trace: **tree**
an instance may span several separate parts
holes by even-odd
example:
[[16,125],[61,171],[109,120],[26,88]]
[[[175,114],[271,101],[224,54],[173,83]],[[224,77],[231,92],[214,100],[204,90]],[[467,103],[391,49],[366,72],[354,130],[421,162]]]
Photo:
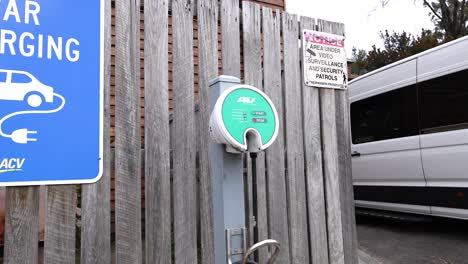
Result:
[[358,74],[362,74],[368,71],[371,71],[410,56],[439,45],[443,42],[439,34],[430,30],[422,29],[420,35],[414,36],[404,31],[401,33],[394,32],[390,34],[386,29],[385,32],[380,31],[380,36],[384,43],[383,48],[377,48],[374,44],[370,51],[366,53],[364,50],[359,50],[353,47],[353,58],[356,62],[352,65],[353,73]]
[[[440,31],[443,35],[446,42],[460,37],[468,34],[468,5],[465,0],[435,0],[433,1],[423,0],[423,5],[429,9],[431,18],[436,27],[436,30]],[[383,7],[388,4],[390,0],[379,0]]]
[[367,54],[366,50],[362,49],[358,49],[355,47],[353,47],[352,52],[352,58],[354,62],[351,66],[351,72],[352,74],[361,75],[367,73],[368,66],[367,59]]
[[460,1],[458,0],[442,0],[434,1],[430,3],[428,1],[424,0],[424,5],[431,10],[431,18],[437,29],[444,32],[444,36],[446,41],[452,40],[468,34],[468,6],[465,0]]

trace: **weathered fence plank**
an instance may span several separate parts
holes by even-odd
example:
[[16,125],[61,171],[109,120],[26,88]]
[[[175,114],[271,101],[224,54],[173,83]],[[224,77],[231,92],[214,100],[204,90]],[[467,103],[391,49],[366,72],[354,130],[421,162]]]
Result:
[[284,141],[283,96],[281,74],[281,62],[280,17],[270,9],[262,7],[263,25],[264,61],[264,90],[268,95],[276,107],[279,115],[280,128],[276,142],[271,145],[266,151],[267,181],[268,190],[267,194],[268,200],[269,228],[270,238],[277,240],[281,243],[281,252],[277,260],[278,263],[290,264],[290,253],[288,227],[286,195]]
[[144,4],[145,26],[145,35],[144,50],[145,58],[144,62],[145,80],[145,243],[146,247],[145,254],[145,263],[166,264],[171,264],[171,204],[170,169],[169,114],[168,60],[168,0],[146,0]]
[[[260,5],[243,0],[242,5],[243,38],[244,56],[244,64],[245,70],[244,75],[245,83],[256,87],[263,91],[263,82],[262,59],[261,10]],[[256,163],[256,176],[257,200],[253,202],[250,194],[249,197],[249,209],[248,226],[251,238],[253,237],[253,228],[257,228],[258,236],[258,241],[262,241],[268,238],[268,226],[266,192],[265,154],[262,152],[257,154]],[[252,169],[250,157],[247,157],[249,190],[251,189],[251,186],[256,186],[252,182]],[[268,249],[261,249],[258,255],[259,259],[259,263],[266,263],[268,256]],[[256,201],[257,205],[256,225],[253,224],[251,203]]]
[[[354,201],[353,184],[351,168],[351,142],[350,119],[349,99],[347,90],[337,90],[335,94],[337,127],[338,142],[339,158],[339,171],[341,187],[341,203],[343,228],[344,252],[345,263],[358,263],[357,252],[357,239],[355,218]],[[329,22],[332,26],[332,33],[345,36],[344,24],[340,23]]]
[[341,220],[341,206],[339,174],[339,164],[337,140],[336,125],[336,116],[335,91],[330,89],[322,89],[320,90],[322,130],[323,149],[325,188],[326,200],[329,252],[329,257],[330,263],[344,263],[343,240],[343,228]]
[[190,7],[192,1],[182,0],[175,0],[172,2],[173,40],[173,62],[174,110],[173,127],[174,131],[173,148],[173,161],[174,167],[173,176],[174,180],[173,184],[174,216],[175,262],[177,264],[197,263],[197,257],[196,180],[195,160],[196,156],[195,126],[194,103],[194,71],[193,48],[193,20],[192,11]]
[[6,210],[5,227],[4,264],[21,264],[38,263],[38,225],[39,203],[39,187],[7,187],[6,190],[5,212]]
[[116,118],[115,122],[116,130],[115,147],[116,151],[115,158],[115,201],[116,263],[122,263],[137,264],[142,262],[141,219],[141,188],[140,129],[140,41],[140,1],[118,1],[115,3],[116,9],[116,109]]
[[214,264],[214,235],[213,226],[212,189],[210,170],[210,148],[205,145],[211,140],[208,132],[210,113],[211,115],[210,107],[211,103],[210,100],[209,81],[215,78],[218,74],[218,52],[212,52],[218,50],[218,0],[198,0],[198,36],[199,46],[198,50],[199,64],[199,115],[200,121],[197,125],[199,139],[198,150],[199,154],[200,182],[199,186],[200,194],[200,211],[201,263]]
[[[309,226],[309,235],[311,262],[315,264],[325,264],[329,263],[328,250],[327,227],[325,209],[325,198],[323,177],[322,162],[321,126],[320,117],[320,112],[319,89],[306,86],[302,77],[303,113],[303,129],[308,132],[304,134],[305,171],[306,173],[307,199]],[[301,17],[301,41],[303,37],[302,31],[306,29],[311,30],[315,30],[315,22],[312,18]],[[302,71],[305,63],[301,60]]]
[[288,194],[288,208],[290,245],[291,251],[291,263],[309,263],[309,255],[308,240],[307,233],[303,231],[307,229],[307,209],[306,205],[304,165],[304,157],[302,119],[301,85],[300,84],[301,78],[298,41],[299,32],[299,28],[297,16],[282,12],[282,26],[284,49],[284,96],[285,114],[284,121],[287,164],[287,175],[286,179]]
[[355,213],[355,208],[353,186],[353,181],[351,167],[351,138],[349,98],[348,91],[340,91],[337,95],[336,100],[339,111],[337,111],[337,119],[342,118],[343,122],[338,123],[337,127],[338,131],[337,133],[344,136],[339,137],[340,152],[340,173],[342,186],[342,203],[343,238],[345,242],[344,252],[345,254],[345,263],[358,263],[358,250],[357,235]]
[[44,263],[75,263],[75,245],[76,215],[76,194],[75,185],[67,185],[65,186],[47,186],[46,211],[45,231],[44,256]]
[[82,185],[82,199],[81,203],[82,207],[81,224],[82,222],[81,237],[81,263],[86,264],[111,264],[110,197],[111,160],[110,145],[110,95],[111,59],[111,0],[105,0],[104,37],[104,94],[103,141],[103,174],[101,178],[97,183]]
[[[342,218],[341,185],[340,181],[338,140],[337,133],[336,105],[335,94],[338,92],[334,89],[324,89],[320,89],[321,110],[323,149],[325,186],[326,198],[329,248],[329,259],[331,264],[340,263],[345,263],[344,254],[343,225]],[[332,26],[328,21],[318,20],[318,31],[332,33]]]
[[222,75],[231,75],[240,78],[240,34],[239,30],[240,26],[239,9],[239,0],[221,0],[221,14],[222,54]]

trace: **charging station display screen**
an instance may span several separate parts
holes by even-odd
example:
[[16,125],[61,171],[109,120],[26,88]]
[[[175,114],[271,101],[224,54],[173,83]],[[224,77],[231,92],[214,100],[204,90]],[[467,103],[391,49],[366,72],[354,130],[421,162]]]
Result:
[[241,89],[243,88],[232,91],[225,99],[222,108],[222,118],[226,129],[233,138],[241,144],[245,144],[245,139],[244,135],[247,129],[252,128],[256,129],[261,136],[262,144],[266,144],[273,137],[275,130],[276,122],[273,110],[268,101],[259,93],[251,89]]

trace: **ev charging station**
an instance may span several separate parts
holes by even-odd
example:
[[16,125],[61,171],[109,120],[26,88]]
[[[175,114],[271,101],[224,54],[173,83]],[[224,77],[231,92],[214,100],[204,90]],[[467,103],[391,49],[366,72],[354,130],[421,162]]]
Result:
[[210,82],[211,110],[212,111],[209,123],[210,134],[213,141],[210,145],[211,178],[213,189],[214,241],[216,264],[257,263],[252,260],[248,260],[249,255],[260,248],[266,246],[275,246],[276,249],[268,263],[272,263],[279,252],[279,243],[271,239],[263,241],[253,241],[257,244],[247,249],[247,232],[245,222],[245,208],[242,153],[249,151],[254,159],[255,153],[265,150],[274,142],[278,134],[279,124],[278,114],[272,102],[265,93],[255,87],[241,84],[238,78],[230,76],[220,76]]

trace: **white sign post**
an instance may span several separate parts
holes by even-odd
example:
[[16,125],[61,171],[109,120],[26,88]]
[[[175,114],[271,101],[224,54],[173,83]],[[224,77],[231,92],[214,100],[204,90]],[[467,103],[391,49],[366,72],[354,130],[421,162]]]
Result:
[[347,85],[347,61],[344,43],[344,36],[330,34],[322,32],[307,30],[303,30],[303,48],[304,70],[304,81],[307,86],[338,89],[346,89]]

